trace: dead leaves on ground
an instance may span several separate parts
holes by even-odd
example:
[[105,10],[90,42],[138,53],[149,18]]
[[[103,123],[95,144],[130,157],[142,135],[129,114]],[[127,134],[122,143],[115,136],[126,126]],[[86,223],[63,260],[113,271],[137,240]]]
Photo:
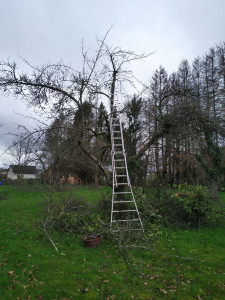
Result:
[[13,275],[15,271],[13,269],[12,271],[8,271],[8,275],[12,276]]
[[0,263],[0,266],[4,266],[8,264],[8,260],[5,258],[1,260],[3,261]]

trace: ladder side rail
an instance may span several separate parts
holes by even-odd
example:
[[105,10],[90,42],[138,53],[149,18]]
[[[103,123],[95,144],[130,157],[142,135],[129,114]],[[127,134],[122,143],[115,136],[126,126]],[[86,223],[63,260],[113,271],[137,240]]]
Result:
[[136,202],[133,192],[133,190],[131,186],[130,185],[130,189],[131,191],[132,197],[135,207],[137,213],[140,223],[143,233],[144,231],[144,229],[142,221],[140,215]]
[[112,167],[113,176],[114,184],[116,184],[117,187],[116,171],[115,164],[114,154],[115,152],[114,141],[113,131],[112,120],[112,115],[110,115],[110,125],[111,141],[111,147],[112,147],[111,151]]
[[114,142],[113,138],[112,123],[112,116],[111,114],[109,118],[110,123],[110,127],[111,141],[111,145],[112,149],[111,150],[112,166],[112,170],[113,176],[112,175],[113,185],[112,198],[111,207],[111,211],[110,226],[110,230],[112,230],[113,218],[114,202],[114,195],[115,189],[114,191],[115,183],[115,167],[114,154],[113,150],[114,152]]
[[113,187],[112,196],[111,211],[110,226],[110,230],[112,230],[113,217],[114,203],[114,191],[115,193],[114,189],[114,185],[115,187],[114,182],[114,175],[113,177]]
[[114,152],[112,149],[111,153],[112,161],[112,171],[113,175],[114,185],[116,185],[116,188],[118,184],[117,183],[116,172],[115,165]]
[[[110,121],[110,125],[111,143],[112,150],[111,151],[112,167],[112,171],[113,175],[112,177],[113,183],[112,181],[113,187],[112,196],[111,211],[110,228],[110,230],[112,230],[113,220],[114,203],[115,191],[115,186],[117,187],[116,169],[115,156],[114,136],[113,131],[113,125],[112,127],[113,119],[113,113],[115,112],[111,112],[110,117],[109,115]],[[116,102],[118,102],[118,99],[116,99]],[[115,99],[114,100],[115,102]]]
[[121,137],[123,152],[125,162],[125,166],[126,170],[127,178],[128,187],[131,187],[129,175],[128,171],[127,162],[125,149],[124,142],[123,134],[122,130],[122,126],[121,117],[119,116],[120,127]]

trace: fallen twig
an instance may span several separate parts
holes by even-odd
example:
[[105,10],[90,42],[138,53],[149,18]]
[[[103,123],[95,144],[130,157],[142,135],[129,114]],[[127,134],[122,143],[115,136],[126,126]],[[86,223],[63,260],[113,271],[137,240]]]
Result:
[[58,196],[61,196],[49,185],[46,186],[54,193]]
[[53,246],[56,252],[58,252],[58,250],[56,246],[51,238],[45,229],[44,228],[44,232],[49,240]]

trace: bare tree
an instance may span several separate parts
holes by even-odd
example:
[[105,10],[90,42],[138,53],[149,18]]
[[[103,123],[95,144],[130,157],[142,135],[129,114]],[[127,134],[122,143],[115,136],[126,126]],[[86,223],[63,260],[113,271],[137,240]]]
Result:
[[132,73],[128,67],[132,61],[141,60],[149,56],[142,54],[138,55],[131,51],[126,51],[119,48],[111,48],[106,43],[107,32],[105,36],[101,39],[97,40],[98,47],[92,58],[83,44],[82,49],[83,61],[82,70],[74,70],[72,67],[61,62],[54,64],[49,63],[40,67],[34,66],[24,59],[24,61],[30,68],[30,72],[19,71],[16,63],[9,60],[0,63],[0,88],[4,95],[12,95],[25,101],[28,106],[32,106],[38,108],[43,115],[44,112],[55,117],[63,112],[69,118],[73,121],[76,111],[80,110],[80,126],[76,133],[76,140],[77,144],[88,157],[95,162],[102,171],[108,183],[110,183],[110,178],[108,172],[101,160],[95,155],[87,141],[87,136],[95,138],[103,133],[91,128],[85,123],[84,105],[87,101],[93,109],[96,108],[96,103],[97,97],[106,97],[110,102],[111,111],[112,113],[115,97],[116,95],[125,93],[125,82],[135,87],[135,82]]
[[35,151],[34,142],[34,136],[33,136],[27,133],[29,132],[24,131],[20,132],[16,134],[14,134],[14,137],[12,141],[8,146],[4,153],[8,155],[7,156],[6,161],[8,161],[8,164],[27,165],[28,165],[34,161],[34,154],[36,150]]

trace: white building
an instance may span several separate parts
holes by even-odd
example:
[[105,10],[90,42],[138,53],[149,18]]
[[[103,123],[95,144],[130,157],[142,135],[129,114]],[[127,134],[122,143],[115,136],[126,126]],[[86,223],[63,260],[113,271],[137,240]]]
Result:
[[37,170],[35,166],[34,166],[16,165],[11,165],[8,170],[7,175],[7,179],[15,180],[18,179],[36,179],[38,174]]

